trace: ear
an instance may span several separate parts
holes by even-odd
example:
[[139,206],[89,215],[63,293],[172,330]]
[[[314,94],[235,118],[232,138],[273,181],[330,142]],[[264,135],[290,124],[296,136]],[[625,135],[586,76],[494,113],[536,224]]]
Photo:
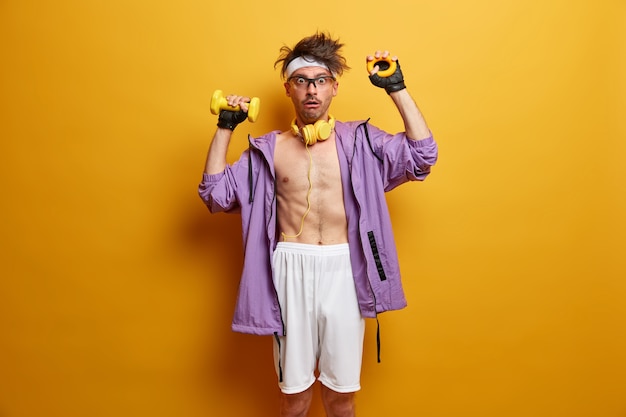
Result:
[[334,98],[336,96],[338,92],[339,83],[340,82],[336,81],[333,86],[333,94],[332,94]]
[[287,98],[288,97],[290,97],[290,93],[291,85],[289,82],[285,82],[284,85],[285,90]]

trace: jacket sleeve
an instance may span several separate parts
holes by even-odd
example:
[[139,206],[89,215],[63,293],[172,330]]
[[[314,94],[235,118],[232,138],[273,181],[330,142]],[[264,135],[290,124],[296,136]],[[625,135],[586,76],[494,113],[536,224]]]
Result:
[[438,155],[438,147],[432,135],[422,140],[414,140],[407,138],[406,133],[389,134],[374,126],[367,124],[363,126],[369,131],[366,131],[367,139],[371,144],[372,150],[382,164],[382,173],[385,191],[389,191],[401,184],[408,181],[422,181],[429,175],[432,166],[436,163]]
[[240,195],[245,191],[241,188],[246,187],[248,150],[246,151],[237,162],[232,165],[228,165],[223,172],[215,174],[210,174],[204,173],[198,188],[198,192],[200,197],[208,208],[212,213],[223,212],[232,212],[236,213],[240,211]]

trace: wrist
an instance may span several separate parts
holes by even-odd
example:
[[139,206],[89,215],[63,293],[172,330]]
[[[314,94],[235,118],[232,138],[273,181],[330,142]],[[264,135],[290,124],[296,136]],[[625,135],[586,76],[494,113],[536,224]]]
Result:
[[406,89],[406,86],[403,80],[401,82],[389,85],[385,87],[385,91],[389,94],[400,91]]
[[219,120],[217,124],[218,128],[226,129],[232,132],[233,131],[237,125],[238,124],[231,121],[223,120]]

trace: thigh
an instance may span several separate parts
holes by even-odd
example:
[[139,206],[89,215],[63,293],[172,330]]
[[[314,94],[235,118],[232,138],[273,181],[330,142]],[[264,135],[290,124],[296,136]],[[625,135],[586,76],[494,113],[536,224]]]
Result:
[[312,281],[311,266],[299,253],[276,251],[274,258],[274,280],[281,308],[281,312],[286,335],[274,339],[274,361],[281,391],[286,394],[297,394],[307,389],[315,382],[315,371],[318,353],[317,346],[317,327],[311,313],[313,306],[309,295]]
[[360,380],[365,322],[360,313],[349,258],[347,257],[332,264],[324,275],[323,281],[320,285],[321,300],[319,321],[318,325],[320,337],[319,379],[325,386],[339,393],[353,392],[360,390]]

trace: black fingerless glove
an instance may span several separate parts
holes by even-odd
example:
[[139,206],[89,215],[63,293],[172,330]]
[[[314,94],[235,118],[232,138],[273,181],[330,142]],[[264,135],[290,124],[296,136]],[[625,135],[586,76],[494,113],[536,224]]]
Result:
[[218,117],[218,121],[217,126],[221,128],[227,128],[233,131],[237,125],[242,122],[247,118],[247,113],[241,110],[236,111],[226,110],[221,110]]
[[[378,75],[378,73],[369,76],[371,83],[377,87],[384,88],[388,95],[389,94],[406,88],[404,82],[403,75],[400,66],[399,61],[396,61],[396,69],[394,73],[387,77],[382,77]],[[384,61],[380,61],[375,65],[378,65],[380,70],[388,69],[388,63]],[[381,67],[386,64],[386,68]]]

